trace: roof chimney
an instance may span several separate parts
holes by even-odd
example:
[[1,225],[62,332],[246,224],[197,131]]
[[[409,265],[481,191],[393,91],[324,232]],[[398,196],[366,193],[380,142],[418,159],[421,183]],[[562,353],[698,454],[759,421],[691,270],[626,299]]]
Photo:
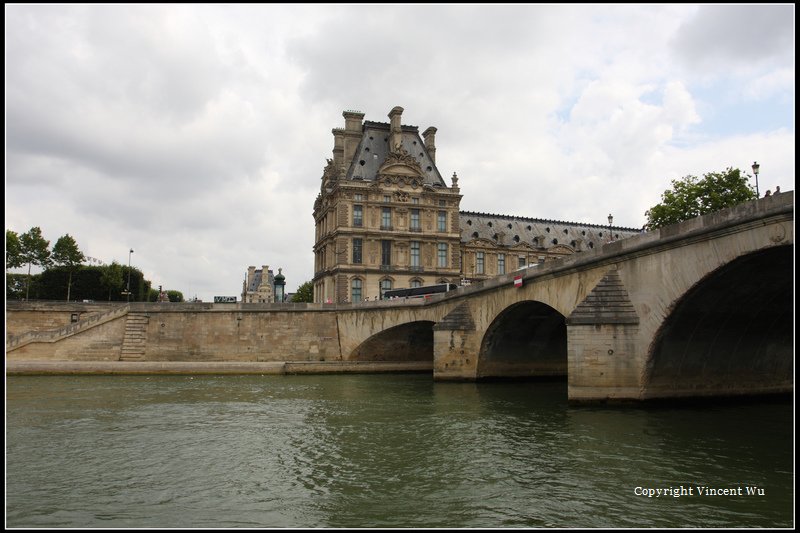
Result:
[[340,168],[344,163],[344,130],[340,128],[333,128],[332,133],[334,137],[333,160],[334,168],[338,177],[338,175]]
[[345,167],[350,164],[355,154],[357,148],[361,140],[363,127],[362,122],[365,114],[358,111],[348,111],[342,112],[345,119],[345,127],[343,135],[342,154],[343,159],[342,163]]
[[347,110],[343,112],[343,116],[345,119],[345,130],[348,132],[356,132],[360,134],[362,130],[362,122],[365,114],[359,111]]
[[390,152],[395,152],[399,151],[402,145],[402,139],[401,116],[404,110],[401,106],[396,106],[389,112],[391,130],[390,139]]
[[435,154],[436,150],[435,143],[435,135],[438,129],[432,126],[423,131],[423,136],[425,145],[428,152],[434,164],[435,164]]

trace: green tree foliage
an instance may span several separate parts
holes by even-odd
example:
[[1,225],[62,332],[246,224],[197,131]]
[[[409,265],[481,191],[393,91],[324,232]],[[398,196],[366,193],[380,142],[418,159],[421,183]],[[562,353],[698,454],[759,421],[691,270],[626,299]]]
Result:
[[664,192],[660,203],[645,212],[647,218],[646,229],[651,230],[686,220],[725,208],[734,206],[747,201],[756,199],[756,194],[749,184],[749,176],[741,173],[739,169],[728,168],[725,172],[714,172],[705,174],[702,179],[690,175],[678,180],[672,180],[673,188]]
[[10,269],[17,268],[24,264],[21,252],[21,246],[18,234],[11,230],[6,230],[6,272]]
[[28,264],[28,287],[26,287],[26,300],[29,296],[31,266],[36,265],[45,268],[50,264],[50,258],[49,241],[43,238],[40,227],[33,227],[27,232],[21,235],[19,239],[21,252],[22,264]]
[[[135,268],[122,265],[116,262],[102,267],[82,265],[86,258],[80,250],[74,238],[67,234],[58,239],[51,252],[49,241],[45,240],[38,226],[21,235],[11,230],[6,229],[6,271],[28,264],[28,274],[6,274],[6,299],[43,299],[56,300],[64,297],[63,287],[67,286],[67,300],[72,300],[148,301],[151,290],[151,282],[145,279],[142,272]],[[183,301],[183,295],[178,291],[167,291],[171,301]],[[32,266],[40,266],[43,270],[42,274],[31,274]],[[130,282],[130,297],[122,292],[128,288]]]
[[297,303],[304,302],[309,303],[313,303],[313,285],[312,281],[308,281],[299,286],[296,293],[293,296],[291,301]]
[[27,284],[27,276],[23,274],[6,273],[6,297],[7,301],[14,300],[22,300],[25,296],[25,292]]
[[70,293],[72,282],[72,274],[85,260],[85,256],[79,249],[76,240],[68,234],[64,234],[53,246],[51,258],[54,264],[63,267],[68,271],[67,294],[67,301],[70,301]]
[[114,260],[111,265],[107,265],[103,266],[101,276],[99,281],[101,286],[108,290],[108,300],[112,301],[112,295],[118,295],[124,285],[125,281],[123,278],[123,267]]
[[183,295],[181,291],[173,290],[168,290],[167,293],[170,302],[177,303],[185,301]]
[[[167,290],[163,292],[165,292],[168,298],[169,302],[174,303],[184,302],[184,298],[182,292],[175,290]],[[158,289],[151,288],[148,292],[148,302],[159,302],[159,293]]]

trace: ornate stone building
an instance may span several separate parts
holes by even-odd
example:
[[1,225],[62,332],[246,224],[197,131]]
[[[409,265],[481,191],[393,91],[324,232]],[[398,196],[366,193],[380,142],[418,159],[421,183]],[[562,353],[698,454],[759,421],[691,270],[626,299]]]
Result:
[[[429,127],[420,136],[417,126],[401,125],[402,107],[394,107],[389,114],[390,123],[363,121],[364,113],[344,111],[345,127],[333,129],[334,142],[333,155],[323,172],[321,190],[314,204],[315,234],[314,302],[340,302],[378,299],[386,289],[445,283],[465,284],[594,247],[610,240],[608,226],[602,226],[459,211],[461,197],[455,172],[448,187],[436,166],[435,127]],[[635,229],[614,227],[615,240],[639,232]]]
[[274,301],[274,273],[267,265],[263,265],[259,271],[255,266],[249,266],[243,285],[242,302],[247,303],[270,303]]

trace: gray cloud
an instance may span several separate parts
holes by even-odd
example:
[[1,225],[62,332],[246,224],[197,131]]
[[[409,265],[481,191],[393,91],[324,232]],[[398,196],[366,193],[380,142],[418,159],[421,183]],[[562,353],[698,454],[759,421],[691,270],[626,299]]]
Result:
[[677,31],[672,44],[678,56],[682,61],[696,69],[709,69],[716,72],[732,69],[752,68],[766,62],[779,62],[794,61],[794,5],[706,5],[698,7],[695,15],[685,21]]
[[[437,166],[447,182],[458,171],[465,210],[602,223],[610,210],[621,225],[638,227],[671,179],[760,161],[774,182],[789,191],[794,181],[794,125],[768,131],[756,126],[735,98],[770,95],[769,104],[793,117],[793,16],[786,16],[786,6],[705,7],[679,6],[329,6],[325,5],[6,6],[6,227],[22,232],[37,224],[53,242],[68,231],[89,256],[126,263],[128,248],[136,249],[133,260],[154,282],[201,297],[238,294],[247,265],[283,266],[290,291],[313,276],[313,206],[325,162],[334,146],[330,128],[343,126],[342,110],[359,109],[367,120],[385,121],[392,106],[404,106],[403,123],[437,127]],[[744,135],[708,130],[704,118],[718,111],[707,97],[699,106],[696,88],[707,71],[692,69],[711,59],[719,85],[741,86],[742,73],[758,64],[758,80],[740,94],[727,94],[725,113],[736,108]]]

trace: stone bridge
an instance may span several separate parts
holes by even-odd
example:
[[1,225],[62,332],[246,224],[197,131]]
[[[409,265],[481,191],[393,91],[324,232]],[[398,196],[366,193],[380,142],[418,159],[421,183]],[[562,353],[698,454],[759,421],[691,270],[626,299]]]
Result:
[[[569,400],[628,399],[692,396],[755,394],[792,391],[793,383],[793,192],[787,192],[619,241],[545,265],[511,273],[425,301],[368,303],[340,308],[337,316],[342,358],[374,360],[421,356],[432,359],[435,380],[474,380],[499,377],[568,377]],[[513,282],[521,276],[521,288]]]
[[793,391],[793,222],[794,192],[786,192],[606,245],[556,261],[498,277],[425,300],[399,300],[342,304],[82,304],[62,302],[58,305],[6,302],[6,361],[121,361],[127,364],[170,362],[301,362],[344,366],[382,362],[425,363],[437,380],[474,380],[517,377],[567,377],[570,401],[761,394]]

